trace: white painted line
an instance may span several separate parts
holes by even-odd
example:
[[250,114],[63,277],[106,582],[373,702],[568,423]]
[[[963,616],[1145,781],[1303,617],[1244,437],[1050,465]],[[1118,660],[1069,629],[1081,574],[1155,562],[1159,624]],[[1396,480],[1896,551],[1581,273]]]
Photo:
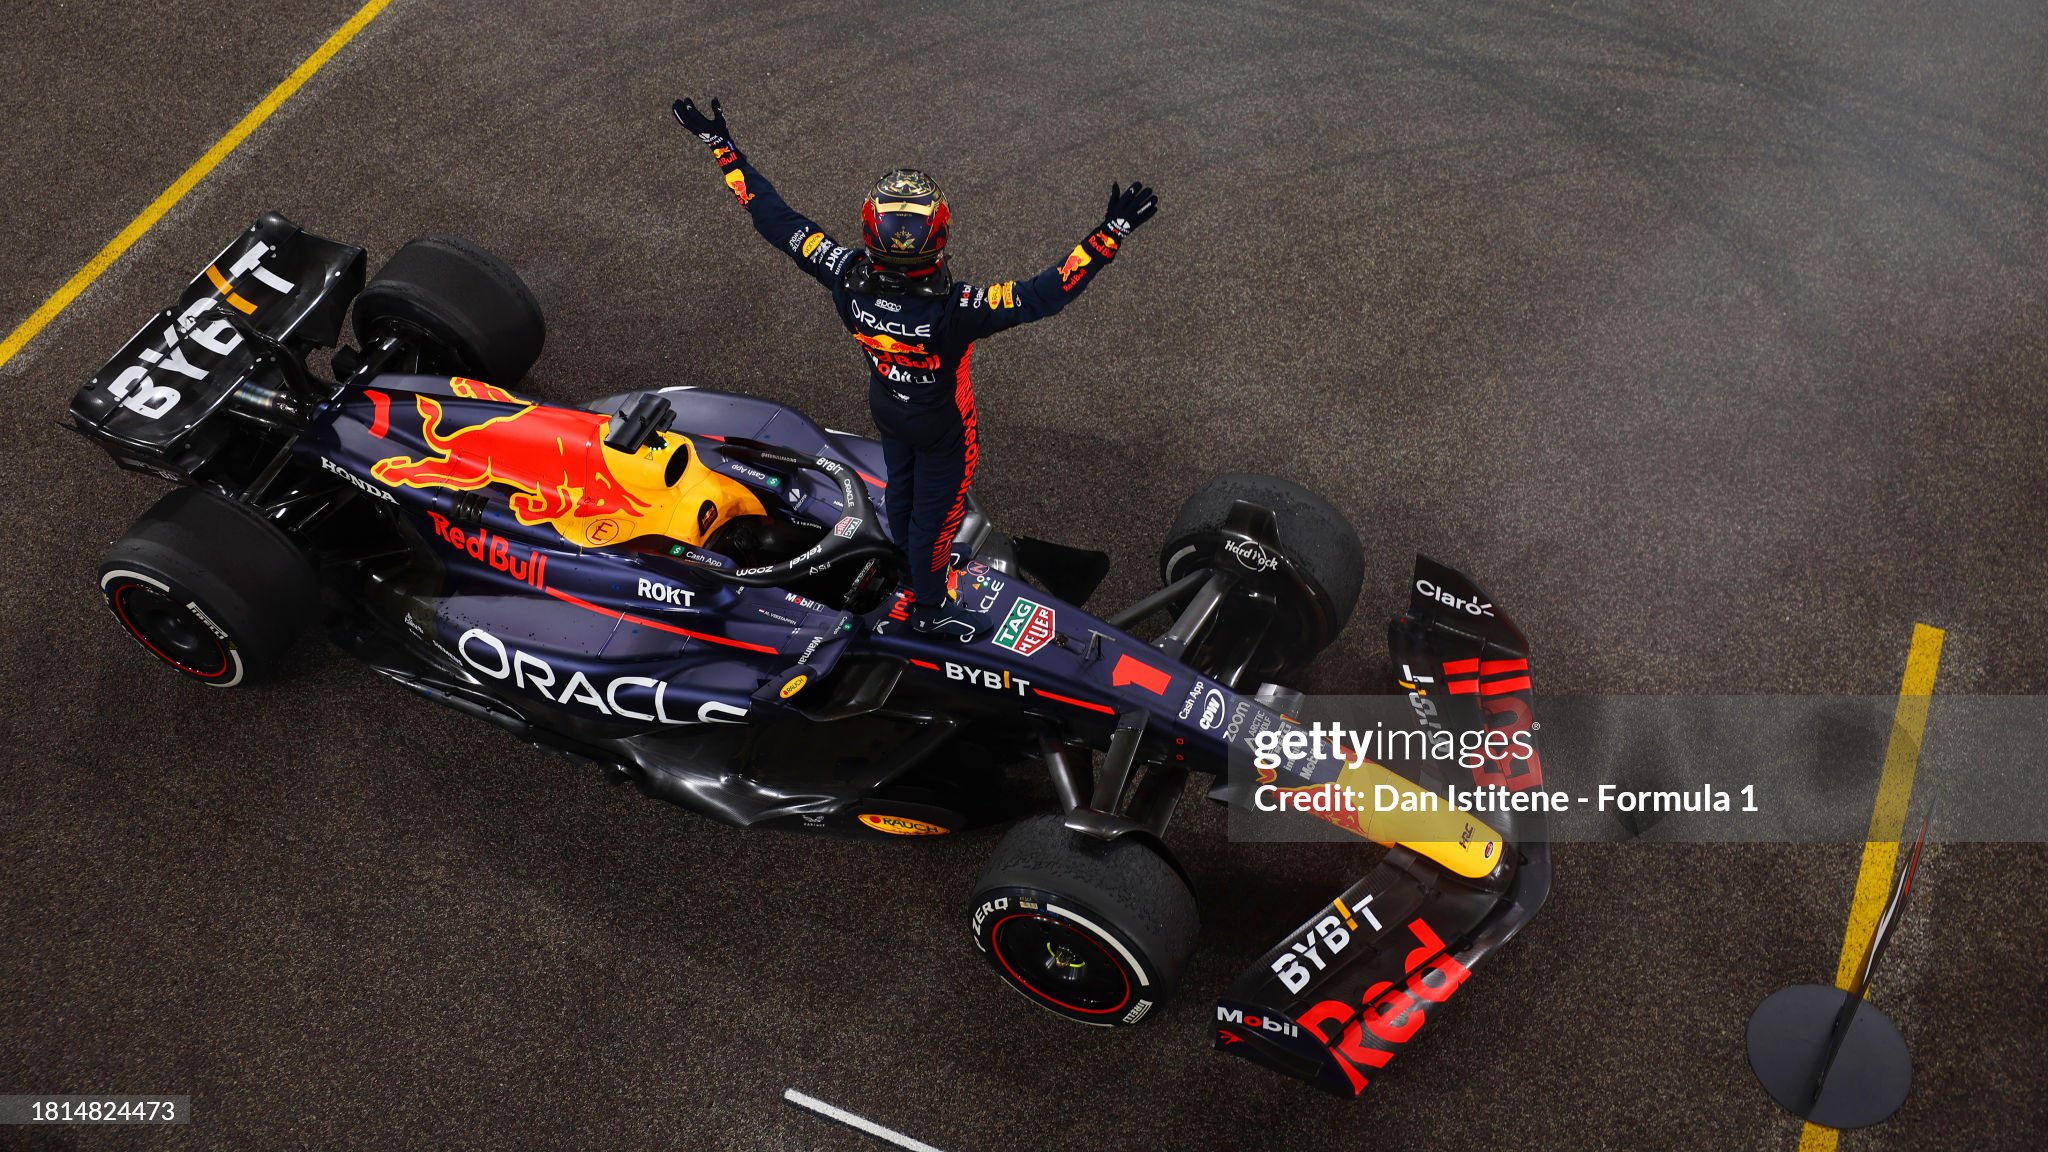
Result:
[[932,1146],[899,1133],[800,1092],[793,1088],[784,1091],[784,1098],[791,1103],[912,1152],[941,1152]]

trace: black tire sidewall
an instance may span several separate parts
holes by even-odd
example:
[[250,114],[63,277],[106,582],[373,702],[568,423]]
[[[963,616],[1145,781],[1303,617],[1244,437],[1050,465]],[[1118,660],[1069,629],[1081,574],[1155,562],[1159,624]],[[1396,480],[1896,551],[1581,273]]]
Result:
[[[976,884],[970,902],[971,927],[978,946],[997,975],[1031,1001],[1066,1018],[1098,1026],[1119,1027],[1143,1022],[1157,1005],[1171,996],[1193,951],[1199,919],[1193,896],[1178,872],[1155,848],[1134,835],[1106,843],[1068,830],[1058,814],[1043,814],[1023,819],[1005,835]],[[1085,1010],[1053,1000],[1010,965],[996,947],[996,934],[1004,919],[1022,914],[1052,922],[1095,946],[1126,979],[1129,996],[1117,1011]]]
[[1292,579],[1279,582],[1278,591],[1308,596],[1310,603],[1301,605],[1301,619],[1306,627],[1299,641],[1317,652],[1334,642],[1352,617],[1363,586],[1364,566],[1363,548],[1356,531],[1340,511],[1313,491],[1282,478],[1233,472],[1210,479],[1184,502],[1160,547],[1161,578],[1167,583],[1201,566],[1240,571],[1240,575],[1258,575],[1251,566],[1224,553],[1225,521],[1235,500],[1241,500],[1273,511],[1279,533],[1278,547],[1261,546],[1278,552]]
[[424,236],[410,242],[393,255],[354,302],[354,323],[359,342],[367,343],[380,324],[390,319],[422,332],[456,358],[468,375],[500,387],[515,388],[537,359],[545,342],[545,326],[538,304],[530,290],[511,268],[477,245],[453,236]]
[[[117,622],[147,651],[194,680],[216,687],[241,687],[269,680],[280,672],[292,643],[319,614],[320,600],[315,569],[286,535],[251,509],[203,488],[180,488],[166,495],[107,550],[98,571],[102,594]],[[207,676],[170,658],[123,613],[120,588],[131,583],[150,585],[184,609],[197,625],[220,639],[240,667],[240,675]]]

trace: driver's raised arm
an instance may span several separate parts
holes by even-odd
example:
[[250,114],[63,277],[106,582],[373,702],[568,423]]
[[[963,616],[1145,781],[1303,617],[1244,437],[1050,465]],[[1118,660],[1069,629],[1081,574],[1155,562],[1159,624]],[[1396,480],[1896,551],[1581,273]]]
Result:
[[707,117],[687,98],[676,101],[671,109],[681,125],[710,147],[726,182],[762,237],[785,252],[805,271],[829,288],[835,286],[855,251],[833,241],[816,223],[787,206],[770,182],[751,165],[730,138],[728,126],[718,99],[711,100],[711,115]]
[[1062,262],[1026,281],[1001,283],[963,295],[958,300],[959,319],[967,324],[970,339],[998,332],[1056,314],[1113,260],[1130,234],[1157,211],[1157,197],[1150,188],[1135,182],[1126,189],[1114,184],[1104,221],[1081,241]]

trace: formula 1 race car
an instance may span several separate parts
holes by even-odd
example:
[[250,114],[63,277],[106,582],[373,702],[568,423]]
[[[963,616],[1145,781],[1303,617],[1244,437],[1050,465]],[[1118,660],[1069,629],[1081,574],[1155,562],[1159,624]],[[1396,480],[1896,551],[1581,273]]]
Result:
[[[976,943],[999,976],[1042,1007],[1090,1025],[1136,1025],[1173,991],[1196,941],[1197,905],[1162,835],[1193,772],[1214,777],[1214,798],[1387,787],[1412,795],[1443,787],[1433,768],[1314,753],[1261,769],[1252,754],[1299,727],[1303,695],[1287,685],[1351,616],[1364,572],[1358,536],[1327,502],[1281,479],[1227,474],[1195,492],[1161,547],[1163,588],[1106,618],[1080,609],[1107,570],[1107,556],[995,530],[971,500],[955,543],[949,609],[937,634],[908,627],[906,567],[876,504],[889,479],[878,445],[759,399],[679,387],[624,393],[578,407],[542,403],[519,392],[545,338],[539,306],[514,272],[476,246],[445,236],[411,241],[365,283],[365,252],[264,214],[76,394],[70,417],[122,465],[179,483],[106,552],[99,579],[108,608],[139,645],[186,676],[213,687],[252,686],[281,672],[289,647],[309,625],[399,684],[539,744],[589,760],[651,794],[736,825],[893,836],[930,836],[1015,817],[1001,763],[1038,762],[1060,810],[1023,817],[1001,840],[966,907]],[[1216,1045],[1347,1094],[1359,1091],[1478,963],[1535,913],[1549,887],[1549,861],[1540,814],[1395,827],[1333,809],[1325,818],[1393,846],[1374,872],[1319,910],[1232,986],[1217,1006]],[[1507,617],[1462,574],[1419,557],[1409,610],[1392,624],[1394,658],[1418,730],[1528,732],[1527,644]],[[1528,790],[1543,778],[1535,755],[1484,761],[1470,783]],[[1150,642],[1131,631],[1155,617],[1171,622]],[[308,361],[333,348],[325,379]]]

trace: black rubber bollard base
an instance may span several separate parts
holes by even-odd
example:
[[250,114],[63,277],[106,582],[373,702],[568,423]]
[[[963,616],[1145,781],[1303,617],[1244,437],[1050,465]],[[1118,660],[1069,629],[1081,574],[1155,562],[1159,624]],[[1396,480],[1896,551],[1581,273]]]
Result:
[[1845,991],[1826,985],[1797,985],[1773,993],[1754,1010],[1747,1028],[1747,1048],[1752,1071],[1776,1102],[1790,1112],[1817,1125],[1841,1129],[1863,1128],[1888,1118],[1902,1105],[1911,1087],[1912,1067],[1908,1048],[1894,1024],[1868,1001],[1859,1001],[1818,1100],[1812,1092],[1835,1020],[1845,1001]]

